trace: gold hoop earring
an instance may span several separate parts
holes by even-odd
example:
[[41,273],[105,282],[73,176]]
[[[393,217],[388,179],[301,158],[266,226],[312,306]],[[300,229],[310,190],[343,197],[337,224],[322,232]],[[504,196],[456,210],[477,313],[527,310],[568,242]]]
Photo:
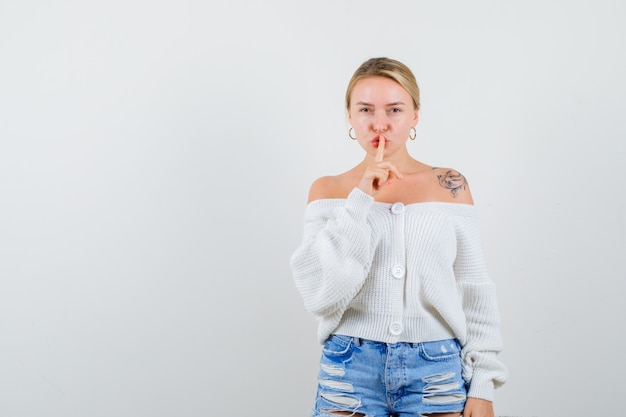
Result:
[[411,140],[415,140],[416,138],[416,129],[413,127],[411,127],[409,135],[409,137]]
[[358,138],[355,136],[353,137],[352,135],[354,131],[355,130],[351,127],[348,132],[348,137],[349,135],[350,139],[355,140]]

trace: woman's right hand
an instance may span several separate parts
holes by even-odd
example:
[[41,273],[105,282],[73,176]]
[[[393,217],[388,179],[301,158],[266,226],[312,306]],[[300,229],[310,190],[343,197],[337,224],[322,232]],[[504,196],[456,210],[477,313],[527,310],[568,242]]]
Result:
[[395,176],[396,178],[401,179],[402,175],[392,163],[384,161],[385,141],[384,136],[380,135],[379,145],[374,159],[374,163],[367,167],[363,176],[358,186],[358,188],[369,195],[374,196],[388,183],[389,179]]

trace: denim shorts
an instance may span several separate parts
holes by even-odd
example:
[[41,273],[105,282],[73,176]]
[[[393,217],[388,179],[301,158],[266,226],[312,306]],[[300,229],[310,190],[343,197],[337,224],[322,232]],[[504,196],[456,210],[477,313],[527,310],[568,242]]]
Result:
[[333,412],[340,411],[368,417],[395,416],[399,417],[418,416],[431,413],[441,413],[462,412],[467,396],[467,386],[462,377],[461,347],[457,340],[453,339],[432,342],[414,343],[399,343],[389,344],[340,335],[332,335],[325,343],[321,359],[315,407],[311,415],[316,416],[331,417]]

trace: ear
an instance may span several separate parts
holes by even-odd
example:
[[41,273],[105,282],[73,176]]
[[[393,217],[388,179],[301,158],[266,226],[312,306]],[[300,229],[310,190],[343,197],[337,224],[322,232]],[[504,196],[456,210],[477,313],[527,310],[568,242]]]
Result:
[[414,122],[414,126],[413,126],[414,128],[417,124],[419,120],[419,109],[416,109],[414,112],[414,114],[412,119]]

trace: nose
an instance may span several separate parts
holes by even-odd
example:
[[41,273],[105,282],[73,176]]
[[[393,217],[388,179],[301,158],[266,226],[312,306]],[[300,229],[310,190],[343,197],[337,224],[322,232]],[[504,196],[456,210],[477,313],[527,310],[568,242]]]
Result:
[[377,115],[376,119],[374,120],[373,129],[377,134],[385,133],[388,129],[389,125],[388,126],[388,122],[386,119],[386,115]]

